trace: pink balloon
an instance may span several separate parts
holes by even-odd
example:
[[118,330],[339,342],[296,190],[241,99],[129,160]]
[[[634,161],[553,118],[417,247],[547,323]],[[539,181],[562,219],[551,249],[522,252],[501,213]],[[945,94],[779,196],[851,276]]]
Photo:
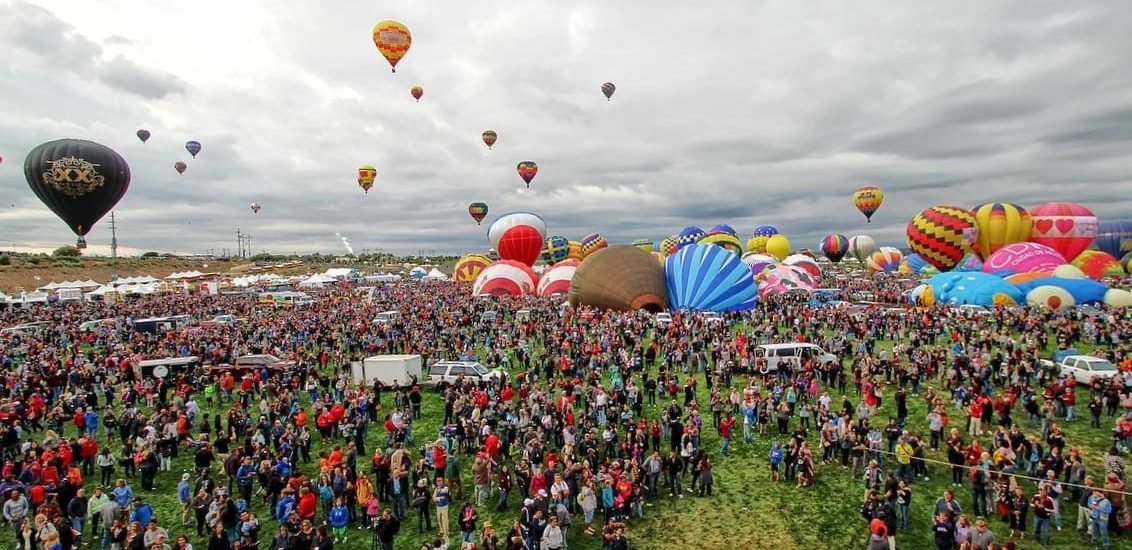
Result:
[[1030,241],[1036,243],[1045,245],[1055,250],[1064,258],[1075,258],[1091,244],[1098,232],[1098,220],[1091,210],[1079,204],[1064,202],[1045,203],[1032,211],[1033,228]]
[[1057,267],[1067,262],[1059,252],[1048,246],[1032,242],[1019,242],[1006,245],[990,255],[983,264],[982,271],[988,273],[999,273],[1003,272],[1011,274],[1037,272],[1051,272]]

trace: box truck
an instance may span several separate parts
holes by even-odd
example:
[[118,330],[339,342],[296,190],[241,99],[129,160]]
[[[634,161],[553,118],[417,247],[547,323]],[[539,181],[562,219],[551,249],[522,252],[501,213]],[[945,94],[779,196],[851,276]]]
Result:
[[376,379],[389,386],[396,382],[402,386],[406,386],[420,381],[422,359],[420,355],[413,354],[411,355],[382,355],[367,357],[362,362],[351,362],[352,377],[355,382],[363,382],[367,385],[372,385]]

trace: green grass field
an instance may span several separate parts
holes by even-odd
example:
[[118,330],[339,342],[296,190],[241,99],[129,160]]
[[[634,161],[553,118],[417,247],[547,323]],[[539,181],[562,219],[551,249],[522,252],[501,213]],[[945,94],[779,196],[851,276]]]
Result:
[[[753,446],[743,445],[741,428],[736,429],[729,457],[718,457],[720,441],[713,428],[705,426],[702,443],[713,456],[716,494],[702,498],[688,493],[681,499],[662,497],[651,507],[645,508],[645,518],[631,520],[626,533],[633,548],[667,550],[694,548],[772,548],[786,550],[797,548],[864,548],[868,528],[858,512],[863,493],[863,483],[838,466],[821,465],[819,450],[816,487],[798,489],[791,482],[770,483],[766,457],[775,436],[757,436]],[[899,548],[934,548],[930,528],[933,503],[950,484],[950,475],[942,466],[929,465],[931,480],[913,483],[911,531],[896,536]],[[132,482],[136,493],[152,503],[160,521],[173,538],[181,532],[188,534],[195,547],[203,550],[207,541],[196,538],[193,528],[179,529],[180,507],[174,490],[181,472],[191,468],[191,456],[182,452],[171,472],[159,472],[154,492],[142,492],[135,478]],[[1088,428],[1087,411],[1082,411],[1086,418],[1065,425],[1069,446],[1083,448],[1090,473],[1102,472],[1101,461],[1108,444],[1108,423],[1099,430]],[[425,395],[423,417],[414,423],[415,445],[431,440],[437,432],[443,413],[440,397],[430,390]],[[1064,497],[1061,505],[1065,530],[1052,533],[1056,548],[1088,548],[1087,540],[1075,531],[1076,505]],[[395,547],[414,550],[435,538],[435,534],[418,536],[415,515],[410,509]],[[511,495],[509,511],[501,513],[480,509],[480,522],[491,520],[502,537],[516,517],[521,494]],[[580,512],[569,537],[570,549],[600,549],[600,537],[582,534]],[[926,412],[922,398],[909,397],[909,429],[926,435]],[[252,505],[263,523],[261,547],[266,546],[277,527],[259,500]],[[370,548],[370,532],[351,529],[348,542],[335,547],[355,550]],[[367,448],[370,453],[385,435],[377,425],[369,433]],[[1007,540],[1008,528],[995,517],[990,524],[1001,542]],[[888,397],[875,419],[895,415],[894,401]],[[965,486],[955,492],[965,511],[971,508],[970,493]],[[459,541],[455,518],[459,507],[456,502],[450,510],[453,541]],[[464,458],[464,487],[471,493],[470,459]],[[700,385],[698,400],[708,403],[708,390]],[[645,416],[657,417],[659,410],[645,405]],[[928,458],[946,460],[945,452],[929,453]],[[316,435],[312,456],[324,448]],[[359,457],[359,467],[368,470],[368,457]],[[1024,482],[1027,495],[1033,494],[1034,484]],[[315,464],[303,467],[309,477]],[[1027,538],[1023,548],[1037,546]],[[841,396],[831,392],[836,404]],[[850,399],[858,400],[850,387]],[[811,444],[817,435],[811,430]]]

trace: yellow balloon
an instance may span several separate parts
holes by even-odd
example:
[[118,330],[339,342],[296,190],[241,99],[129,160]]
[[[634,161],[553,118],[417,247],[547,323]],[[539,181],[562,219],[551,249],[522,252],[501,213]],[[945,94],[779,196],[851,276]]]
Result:
[[373,40],[380,53],[385,57],[392,67],[394,73],[396,66],[410,48],[412,40],[409,28],[397,21],[391,20],[384,20],[377,23],[373,29]]
[[770,237],[762,236],[754,236],[747,240],[747,252],[762,253],[766,253],[766,244]]
[[770,236],[765,245],[766,253],[776,258],[780,261],[786,258],[790,253],[790,243],[787,237],[781,234]]

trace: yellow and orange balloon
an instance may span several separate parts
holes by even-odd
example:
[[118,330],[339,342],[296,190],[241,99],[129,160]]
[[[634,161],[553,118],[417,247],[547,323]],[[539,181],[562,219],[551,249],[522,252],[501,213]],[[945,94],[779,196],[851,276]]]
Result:
[[377,171],[375,167],[371,165],[363,165],[358,168],[358,178],[357,180],[358,184],[363,190],[367,194],[374,184],[377,173]]
[[409,49],[412,41],[411,34],[407,26],[395,20],[384,20],[377,23],[373,29],[373,40],[377,48],[390,64],[395,74],[398,62],[405,56]]
[[880,188],[873,186],[867,186],[857,189],[852,195],[854,206],[867,218],[867,223],[871,223],[871,216],[879,209],[883,202],[884,198],[884,193]]

